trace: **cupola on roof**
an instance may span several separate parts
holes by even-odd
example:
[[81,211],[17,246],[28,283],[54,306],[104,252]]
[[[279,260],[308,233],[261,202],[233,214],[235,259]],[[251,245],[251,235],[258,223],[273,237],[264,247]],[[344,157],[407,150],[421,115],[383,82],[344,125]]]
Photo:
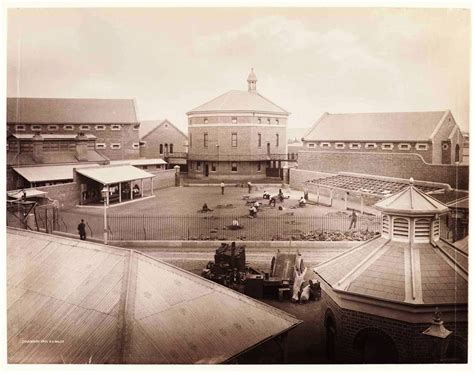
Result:
[[394,214],[415,215],[440,214],[448,212],[450,210],[447,206],[415,187],[413,179],[410,179],[410,185],[406,188],[395,194],[387,198],[380,201],[374,205],[375,208],[388,214],[392,213]]

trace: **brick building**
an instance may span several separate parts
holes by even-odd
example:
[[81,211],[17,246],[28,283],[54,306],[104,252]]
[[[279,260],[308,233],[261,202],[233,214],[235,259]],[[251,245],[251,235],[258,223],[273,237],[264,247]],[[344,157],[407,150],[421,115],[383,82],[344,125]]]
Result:
[[374,206],[382,212],[382,236],[358,245],[344,253],[318,265],[314,270],[321,283],[326,336],[326,349],[329,358],[338,362],[361,363],[414,363],[467,362],[468,254],[440,239],[440,226],[439,215],[447,212],[448,208],[411,184],[403,190],[379,202]]
[[166,119],[157,121],[141,121],[139,132],[140,138],[140,156],[147,158],[161,158],[167,161],[170,168],[178,164],[183,169],[186,165],[188,146],[188,136]]
[[287,150],[286,129],[289,113],[257,92],[256,86],[257,78],[252,70],[247,80],[248,86],[248,91],[232,90],[188,112],[189,151],[188,156],[188,173],[190,177],[198,178],[241,179],[255,179],[267,176],[281,177]]
[[139,128],[140,124],[137,118],[136,105],[134,99],[87,99],[65,98],[34,98],[15,97],[7,99],[7,129],[9,133],[31,135],[38,133],[48,136],[76,135],[80,133],[95,136],[95,150],[110,160],[125,159],[139,158]]
[[301,169],[326,173],[349,172],[407,179],[416,174],[418,180],[430,181],[446,183],[457,189],[467,189],[469,176],[466,162],[461,163],[464,155],[464,138],[450,111],[436,112],[332,114],[325,113],[303,138],[304,147],[298,153],[298,167]]

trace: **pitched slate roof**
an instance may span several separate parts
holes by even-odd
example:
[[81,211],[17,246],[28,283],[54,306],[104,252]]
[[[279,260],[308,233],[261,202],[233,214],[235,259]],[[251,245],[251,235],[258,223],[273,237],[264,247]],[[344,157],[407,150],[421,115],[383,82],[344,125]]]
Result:
[[395,194],[380,201],[375,204],[373,208],[389,213],[396,213],[408,215],[437,214],[441,214],[449,211],[449,208],[444,204],[438,201],[429,195],[424,193],[412,184],[409,185],[409,186]]
[[325,113],[313,126],[309,132],[304,136],[304,141],[358,141],[362,142],[379,141],[429,141],[443,118],[450,111],[436,111],[432,112],[416,112],[372,113],[356,113],[334,114]]
[[186,139],[188,138],[186,134],[183,132],[177,127],[169,121],[166,119],[162,119],[164,120],[145,120],[141,121],[139,129],[139,133],[140,139],[141,140],[148,136],[149,135],[157,129],[166,123],[168,126],[173,128],[179,133]]
[[[468,289],[467,260],[467,255],[458,251],[455,256],[441,247],[434,246],[429,243],[414,244],[411,253],[408,243],[397,242],[381,238],[377,238],[368,242],[356,246],[350,250],[319,265],[314,270],[320,277],[334,289],[340,292],[345,292],[361,296],[366,296],[393,302],[413,304],[467,304]],[[413,268],[411,262],[411,255],[419,260],[413,260]],[[415,284],[414,290],[411,284]]]
[[200,113],[221,112],[250,112],[274,114],[288,115],[289,114],[286,110],[275,104],[263,96],[256,92],[243,91],[237,90],[231,90],[206,103],[195,108],[188,112],[187,115]]
[[7,273],[8,363],[82,363],[165,364],[218,363],[225,362],[245,351],[298,325],[300,321],[284,312],[139,252],[45,234],[8,228],[7,233]]
[[138,123],[134,99],[93,99],[71,98],[36,98],[14,97],[12,98],[7,98],[7,123],[57,124],[92,124],[97,123],[110,124],[117,123],[121,124],[126,123]]

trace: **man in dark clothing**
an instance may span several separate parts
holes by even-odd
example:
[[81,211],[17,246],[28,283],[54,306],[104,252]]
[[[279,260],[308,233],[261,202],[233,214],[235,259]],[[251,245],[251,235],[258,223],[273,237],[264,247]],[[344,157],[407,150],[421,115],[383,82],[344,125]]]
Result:
[[79,232],[80,239],[82,240],[86,240],[86,235],[85,224],[83,219],[81,219],[81,223],[79,224],[77,228]]
[[355,230],[356,226],[357,220],[357,215],[354,209],[352,211],[350,225],[349,230],[352,229],[352,226]]

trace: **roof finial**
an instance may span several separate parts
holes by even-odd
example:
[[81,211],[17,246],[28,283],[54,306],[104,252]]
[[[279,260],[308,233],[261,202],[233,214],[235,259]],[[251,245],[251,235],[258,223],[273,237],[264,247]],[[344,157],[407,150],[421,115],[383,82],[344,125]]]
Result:
[[248,91],[251,92],[256,92],[256,86],[257,78],[254,72],[254,68],[251,68],[251,71],[247,79],[248,85]]

